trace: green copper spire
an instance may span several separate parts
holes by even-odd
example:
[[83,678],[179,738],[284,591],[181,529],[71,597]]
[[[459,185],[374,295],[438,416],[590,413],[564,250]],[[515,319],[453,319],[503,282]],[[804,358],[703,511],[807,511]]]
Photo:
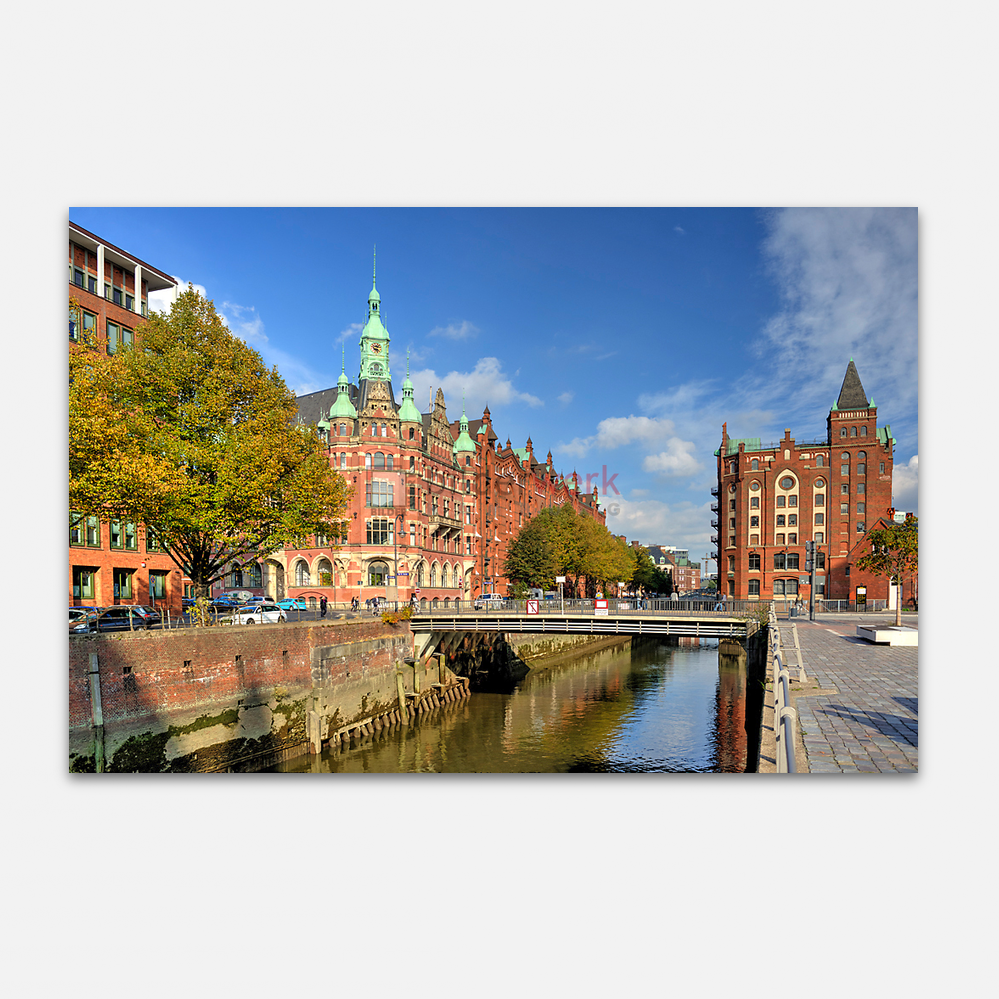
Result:
[[415,405],[414,398],[414,388],[409,376],[409,351],[407,351],[407,357],[406,376],[402,386],[402,393],[403,399],[399,409],[399,417],[400,421],[407,422],[422,423],[422,417]]
[[373,286],[368,298],[368,309],[366,322],[361,334],[360,344],[361,348],[361,362],[359,381],[367,380],[390,381],[389,354],[389,336],[380,316],[380,296],[375,285],[376,271],[373,263]]
[[453,446],[453,455],[457,458],[459,453],[472,452],[476,452],[476,445],[472,440],[468,432],[468,423],[465,408],[464,392],[463,394],[463,408],[462,415],[459,426],[460,430],[459,435]]
[[342,370],[337,385],[338,393],[330,414],[331,421],[342,420],[355,420],[357,416],[356,409],[350,400],[349,391],[349,380],[345,373],[345,354],[342,353]]

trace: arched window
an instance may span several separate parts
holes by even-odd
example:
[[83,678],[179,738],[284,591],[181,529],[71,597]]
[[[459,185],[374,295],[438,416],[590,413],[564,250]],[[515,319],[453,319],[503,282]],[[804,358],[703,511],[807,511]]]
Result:
[[442,587],[447,588],[449,584],[448,585],[449,575],[449,567],[446,563],[442,569]]
[[824,455],[818,455],[816,459],[816,467],[823,467],[824,463]]
[[299,587],[310,586],[310,574],[308,564],[300,559],[295,566],[295,585]]
[[347,468],[347,453],[341,453],[340,458],[340,469],[343,470]]
[[372,465],[372,458],[370,454],[365,454],[365,469],[371,469]]
[[387,434],[387,427],[385,423],[381,423],[381,436],[386,438]]
[[386,457],[386,468],[391,471],[394,467],[394,458],[392,454],[388,454]]
[[431,566],[430,575],[430,584],[431,588],[435,588],[437,585],[437,567],[436,563]]
[[341,436],[345,436],[346,434],[346,424],[342,423],[341,423],[339,428],[339,432]]
[[751,466],[751,470],[759,470],[759,463],[758,459],[752,459]]
[[863,437],[867,436],[868,430],[867,426],[862,426],[860,429],[860,436]]
[[369,586],[382,586],[387,585],[388,573],[388,565],[383,561],[374,561],[369,564],[368,568]]
[[374,454],[373,465],[373,469],[385,469],[385,457],[383,452],[377,452]]
[[325,558],[320,560],[317,566],[317,570],[319,585],[326,587],[332,585],[332,564]]
[[422,588],[424,585],[424,565],[426,565],[422,562],[418,565],[416,574],[417,582],[417,587]]
[[857,435],[857,426],[856,428],[855,426],[850,428],[850,436],[852,437],[856,437]]

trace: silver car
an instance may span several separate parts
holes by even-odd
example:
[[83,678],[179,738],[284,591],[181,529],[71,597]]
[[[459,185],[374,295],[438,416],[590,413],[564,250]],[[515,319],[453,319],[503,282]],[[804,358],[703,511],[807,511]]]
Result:
[[286,612],[275,603],[266,601],[258,604],[251,604],[234,611],[231,620],[233,624],[282,623],[286,621]]

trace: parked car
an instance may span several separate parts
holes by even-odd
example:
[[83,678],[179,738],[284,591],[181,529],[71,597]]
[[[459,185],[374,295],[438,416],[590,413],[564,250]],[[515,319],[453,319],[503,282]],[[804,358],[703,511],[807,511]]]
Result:
[[148,630],[161,624],[161,616],[158,610],[142,605],[119,605],[107,609],[72,628],[73,633],[139,630]]
[[295,610],[305,611],[308,610],[308,606],[304,598],[299,597],[297,598],[284,598],[276,602],[277,606],[286,611]]
[[210,605],[213,609],[220,610],[227,610],[234,609],[240,605],[228,595],[223,595],[213,599]]
[[234,624],[281,623],[286,622],[286,612],[277,604],[269,602],[265,602],[258,604],[250,604],[234,611],[230,621]]
[[[97,617],[100,609],[92,607],[71,607],[69,610],[69,629],[70,633],[79,630],[85,631],[89,630],[86,626]],[[79,628],[82,624],[84,628]]]
[[182,597],[182,610],[188,610],[195,606],[196,600],[192,597]]
[[505,603],[505,599],[502,595],[495,593],[487,593],[475,598],[473,606],[474,610],[495,610],[502,609]]

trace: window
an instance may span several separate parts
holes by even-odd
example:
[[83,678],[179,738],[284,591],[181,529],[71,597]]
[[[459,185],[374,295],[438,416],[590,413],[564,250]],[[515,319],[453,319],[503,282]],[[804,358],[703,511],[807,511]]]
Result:
[[430,578],[430,585],[432,588],[437,586],[437,565],[433,564],[431,567]]
[[857,502],[857,510],[858,514],[863,514],[865,511],[865,504],[862,502]]
[[755,471],[759,469],[759,463],[758,459],[752,459],[751,464],[751,470]]
[[131,599],[133,595],[132,579],[133,571],[128,569],[113,569],[113,589],[115,599]]
[[409,485],[409,497],[408,504],[410,510],[416,510],[416,489],[415,485]]
[[785,543],[785,536],[782,532],[775,535],[775,543],[782,545]]
[[868,432],[866,426],[862,426],[860,429],[860,436],[862,437],[866,437]]
[[788,507],[797,507],[797,495],[792,495],[788,497]]
[[369,507],[391,507],[394,505],[393,500],[393,483],[376,480],[365,484],[366,498],[365,506]]
[[340,453],[340,470],[346,470],[347,466],[347,453]]
[[735,572],[735,556],[728,556],[728,572]]
[[864,522],[857,522],[857,533],[863,534],[866,530]]
[[760,488],[760,483],[754,480],[754,481],[750,483],[750,487],[751,491],[758,491]]
[[840,429],[840,433],[839,436],[844,439],[847,435],[847,431],[845,427]]
[[[824,553],[819,553],[817,556],[816,568],[824,567],[824,560],[825,558]],[[824,532],[815,532],[814,539],[816,543],[824,543]]]
[[750,499],[750,509],[760,509],[760,502],[759,497],[753,495]]
[[387,428],[385,423],[381,423],[381,436],[383,437],[387,437]]
[[731,529],[735,529],[736,524],[735,523],[735,518],[730,518],[729,524],[730,528]]
[[409,526],[409,544],[415,547],[416,543],[416,525],[412,523]]
[[788,526],[797,526],[797,518],[796,514],[789,514],[788,517]]
[[750,543],[754,545],[759,544],[759,534],[751,534],[750,539]]
[[415,469],[415,457],[410,455],[409,460],[409,471],[414,473]]
[[761,567],[761,557],[759,553],[753,552],[748,555],[748,567],[750,571],[759,571]]
[[760,592],[760,579],[752,579],[748,581],[748,592],[749,596],[759,596]]
[[855,426],[850,428],[850,436],[852,437],[856,437],[857,435],[857,426],[856,428]]
[[786,497],[782,496],[776,496],[776,507],[780,508],[784,508],[786,504]]
[[849,493],[849,486],[846,482],[841,485],[841,494],[845,494]]
[[413,440],[415,435],[415,430],[412,426],[411,428],[410,426],[408,434],[410,440]]
[[73,595],[74,599],[95,599],[95,593],[94,582],[95,570],[90,568],[73,567]]
[[364,459],[365,457],[365,469],[371,469],[372,465],[372,456],[369,454],[365,454]]
[[857,484],[856,489],[857,494],[865,494],[865,484],[861,482]]
[[376,561],[369,564],[368,571],[369,581],[369,585],[374,586],[383,586],[387,585],[389,573],[387,564],[382,561]]
[[346,425],[342,422],[339,426],[339,433],[342,437],[346,435]]
[[124,522],[113,520],[109,522],[110,547],[119,549],[136,550],[137,546],[137,537],[135,524],[131,522]]
[[386,456],[386,468],[389,470],[393,470],[394,466],[394,456],[390,454]]
[[847,451],[845,451],[841,453],[841,460],[844,461],[848,461],[850,458],[850,453]]
[[841,475],[845,477],[849,476],[849,464],[841,464]]
[[795,480],[789,476],[783,476],[780,481],[779,484],[782,489],[788,490],[793,488],[795,484]]
[[840,509],[841,515],[847,516],[849,512],[849,503],[841,503]]
[[857,475],[866,475],[866,464],[862,463],[857,464]]
[[824,513],[816,513],[814,522],[816,525],[820,525],[824,524]]
[[385,469],[385,457],[383,452],[375,452],[373,459],[373,469]]
[[391,543],[392,539],[391,521],[386,518],[375,518],[367,521],[367,544],[387,544]]
[[758,514],[750,517],[750,528],[759,528],[759,518]]
[[797,544],[797,533],[789,533],[788,538],[788,544],[793,545]]
[[797,570],[799,567],[799,553],[774,553],[774,570]]
[[734,511],[736,508],[736,500],[732,499],[729,506],[730,511]]
[[121,327],[114,323],[106,322],[107,348],[107,354],[112,355],[117,352]]
[[819,493],[814,495],[813,501],[813,505],[817,507],[820,506],[824,506],[824,493]]
[[160,570],[150,570],[149,575],[149,594],[151,599],[166,599],[166,587],[168,572]]
[[782,515],[777,515],[776,520],[776,527],[782,527],[786,526],[785,523],[785,515],[781,514]]
[[816,458],[816,467],[824,467],[824,456],[819,454]]
[[295,563],[295,585],[298,587],[310,586],[310,573],[309,568],[306,562],[300,560]]
[[885,472],[885,464],[884,462],[880,462],[879,467],[879,474],[884,474]]

